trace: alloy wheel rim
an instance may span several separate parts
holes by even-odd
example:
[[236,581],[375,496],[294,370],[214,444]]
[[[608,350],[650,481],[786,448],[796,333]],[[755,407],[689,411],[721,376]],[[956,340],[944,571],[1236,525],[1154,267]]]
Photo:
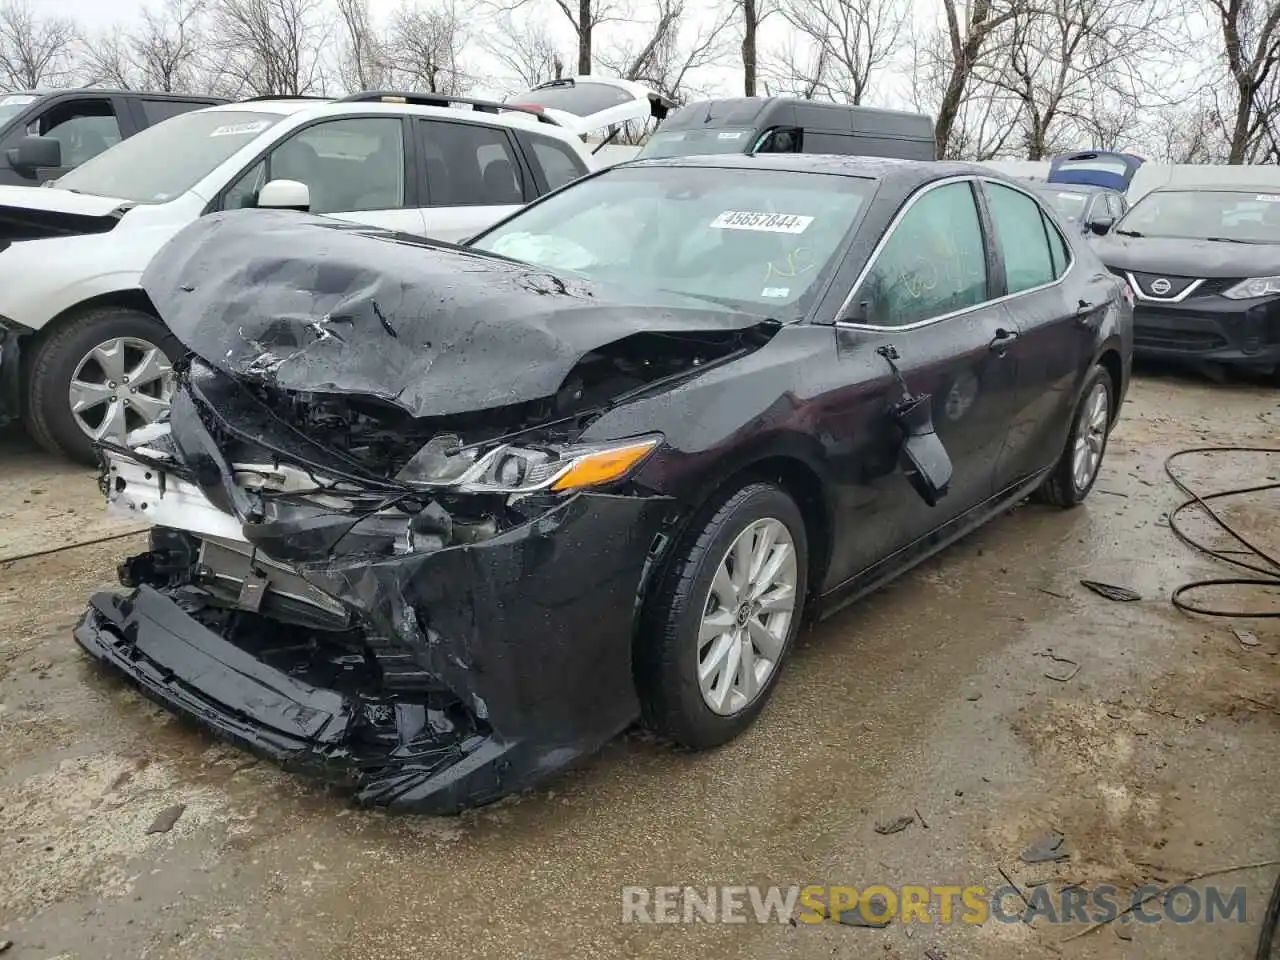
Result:
[[159,347],[141,338],[121,337],[105,341],[92,349],[77,364],[69,385],[68,396],[71,411],[78,428],[92,440],[123,444],[130,431],[157,422],[169,408],[174,389],[174,377],[169,359]]
[[1077,433],[1073,455],[1073,479],[1077,490],[1084,490],[1090,485],[1100,466],[1106,442],[1109,411],[1109,395],[1106,385],[1100,382],[1093,387],[1084,403],[1080,426]]
[[744,710],[758,697],[778,667],[797,606],[798,568],[794,540],[785,524],[771,517],[753,522],[737,536],[719,562],[704,605],[697,644],[697,669],[699,688],[707,707],[720,716],[731,716]]

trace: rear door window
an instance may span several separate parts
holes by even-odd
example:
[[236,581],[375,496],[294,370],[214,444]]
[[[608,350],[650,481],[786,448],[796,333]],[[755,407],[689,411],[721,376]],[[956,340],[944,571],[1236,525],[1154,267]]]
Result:
[[430,207],[519,205],[525,202],[524,175],[509,136],[504,128],[441,120],[419,120],[424,156],[423,161]]
[[1005,265],[1007,292],[1013,294],[1050,283],[1056,278],[1056,274],[1046,223],[1039,204],[1027,194],[1000,184],[988,182],[985,186],[995,226],[997,243]]
[[142,109],[147,125],[151,126],[178,115],[206,107],[212,104],[186,101],[157,99],[143,99],[141,103]]

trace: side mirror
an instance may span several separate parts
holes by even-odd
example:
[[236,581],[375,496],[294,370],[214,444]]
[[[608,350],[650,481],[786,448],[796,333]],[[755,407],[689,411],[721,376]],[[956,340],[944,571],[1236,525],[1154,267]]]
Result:
[[922,394],[898,404],[892,415],[904,435],[899,454],[899,465],[915,492],[931,507],[947,494],[952,474],[952,462],[932,423],[931,395]]
[[6,152],[9,165],[19,171],[33,171],[40,168],[57,168],[62,166],[61,143],[58,139],[45,136],[28,135],[20,140],[17,147]]
[[256,203],[257,208],[270,209],[289,209],[308,213],[310,206],[309,189],[307,185],[299,181],[286,179],[277,179],[266,183],[259,191]]
[[1115,218],[1108,216],[1096,217],[1088,223],[1088,227],[1091,232],[1099,236],[1106,235],[1110,230],[1115,222]]

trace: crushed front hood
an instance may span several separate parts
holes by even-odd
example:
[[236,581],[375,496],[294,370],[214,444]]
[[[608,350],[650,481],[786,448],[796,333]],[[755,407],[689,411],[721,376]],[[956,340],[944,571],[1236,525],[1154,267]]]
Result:
[[156,256],[143,276],[142,285],[170,329],[189,349],[226,374],[289,390],[371,396],[401,407],[414,417],[445,416],[552,397],[584,355],[635,334],[729,332],[758,326],[763,318],[690,301],[661,304],[629,302],[592,284],[564,279],[538,268],[400,234],[286,211],[243,210],[205,217],[183,229]]

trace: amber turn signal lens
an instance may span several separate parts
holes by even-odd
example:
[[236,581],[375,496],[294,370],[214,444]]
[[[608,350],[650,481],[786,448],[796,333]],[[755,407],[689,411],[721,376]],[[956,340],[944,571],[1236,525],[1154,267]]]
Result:
[[624,476],[658,445],[658,439],[654,438],[628,445],[585,455],[552,485],[551,489],[558,492],[600,485],[616,480]]

